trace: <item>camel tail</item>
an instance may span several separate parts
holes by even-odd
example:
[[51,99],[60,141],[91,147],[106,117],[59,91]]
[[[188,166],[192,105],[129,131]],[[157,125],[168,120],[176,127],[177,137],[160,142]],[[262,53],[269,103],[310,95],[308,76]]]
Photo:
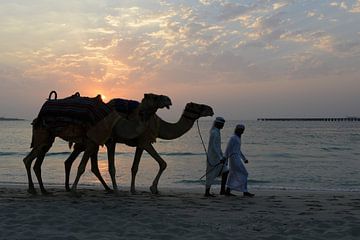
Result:
[[31,145],[30,143],[30,148],[34,148],[34,136],[32,133]]
[[32,123],[32,137],[31,141],[30,148],[34,148],[41,147],[41,146],[51,144],[53,141],[48,130],[41,125],[41,120],[37,118],[35,118]]
[[34,128],[37,126],[38,122],[38,118],[35,118],[32,122],[31,124],[33,129],[31,142],[30,147],[30,148],[34,148]]

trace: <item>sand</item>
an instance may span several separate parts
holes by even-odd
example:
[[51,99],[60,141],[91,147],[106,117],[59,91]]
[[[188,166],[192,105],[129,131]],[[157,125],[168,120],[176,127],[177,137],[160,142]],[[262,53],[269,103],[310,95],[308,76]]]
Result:
[[214,198],[203,198],[203,189],[162,189],[160,195],[153,195],[143,188],[138,194],[133,195],[126,191],[121,191],[119,195],[109,194],[99,189],[79,189],[80,196],[76,197],[66,192],[60,187],[55,187],[48,189],[54,193],[49,196],[38,195],[33,196],[26,193],[25,187],[16,187],[0,186],[0,239],[126,239],[277,239],[360,239],[360,194],[356,192],[329,192],[273,190],[253,190],[257,195],[253,198],[218,196]]

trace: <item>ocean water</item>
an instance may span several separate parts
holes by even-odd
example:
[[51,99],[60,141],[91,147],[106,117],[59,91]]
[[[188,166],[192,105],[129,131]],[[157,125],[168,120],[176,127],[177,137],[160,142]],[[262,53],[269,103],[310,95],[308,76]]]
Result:
[[[249,173],[249,189],[289,189],[312,190],[351,191],[360,191],[360,122],[277,122],[243,121],[246,127],[242,140],[242,150],[251,162],[246,165]],[[168,164],[167,168],[160,179],[159,189],[164,188],[192,188],[203,187],[204,181],[199,178],[205,174],[206,158],[196,123],[191,130],[181,137],[171,141],[158,139],[154,146]],[[22,160],[30,150],[31,134],[31,126],[30,121],[0,121],[0,185],[27,185],[26,171]],[[58,186],[64,186],[64,161],[70,153],[67,143],[58,138],[44,160],[42,171],[45,187]],[[129,147],[118,143],[116,150],[116,176],[119,187],[124,190],[129,189],[131,176],[131,167],[135,148]],[[158,170],[158,164],[145,152],[142,158],[137,176],[136,186],[142,188],[150,186]],[[101,184],[91,172],[89,163],[86,171],[80,180],[79,188],[86,187],[101,188]],[[99,164],[100,170],[106,182],[111,186],[107,163],[106,148],[101,148],[99,154]],[[227,121],[222,132],[222,148],[225,149],[227,141],[232,134],[234,126],[241,121]],[[199,121],[201,133],[206,146],[212,121]],[[74,163],[71,175],[71,183],[74,179],[79,160]],[[34,182],[37,183],[34,173],[33,175]]]

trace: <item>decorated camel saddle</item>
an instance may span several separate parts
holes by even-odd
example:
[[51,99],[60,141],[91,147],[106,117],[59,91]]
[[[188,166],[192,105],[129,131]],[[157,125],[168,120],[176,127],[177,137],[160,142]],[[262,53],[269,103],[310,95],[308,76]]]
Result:
[[[62,134],[59,136],[65,140],[71,140],[71,138],[88,137],[98,144],[104,144],[106,140],[110,137],[112,128],[120,118],[117,112],[112,109],[103,102],[100,95],[93,98],[80,96],[78,92],[71,96],[61,99],[57,99],[57,93],[53,90],[49,95],[49,97],[42,107],[37,117],[33,122],[34,126],[40,125],[52,131],[55,135]],[[79,130],[80,125],[84,131]],[[86,136],[82,136],[85,132]],[[71,126],[75,126],[72,129]]]
[[[38,118],[43,120],[47,124],[73,123],[94,125],[105,117],[113,111],[103,102],[100,95],[93,98],[85,97],[81,97],[78,92],[73,95],[63,99],[57,99],[57,95],[55,91],[52,91],[49,96],[48,100],[44,103],[38,115]],[[50,97],[54,94],[55,98],[53,99]]]
[[139,107],[140,103],[140,102],[133,100],[118,98],[114,98],[116,99],[111,99],[107,104],[110,108],[115,110],[122,116],[127,118]]

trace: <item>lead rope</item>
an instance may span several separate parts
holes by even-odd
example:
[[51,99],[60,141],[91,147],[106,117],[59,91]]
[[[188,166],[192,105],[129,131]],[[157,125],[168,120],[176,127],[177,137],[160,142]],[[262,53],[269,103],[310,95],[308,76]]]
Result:
[[207,150],[204,143],[201,133],[199,126],[199,120],[196,120],[198,132],[202,143],[203,149],[204,147],[204,152],[205,152],[207,159],[208,157]]
[[[207,150],[204,143],[201,133],[199,125],[199,120],[196,120],[198,132],[202,143],[203,149],[204,147],[204,151],[206,155],[207,161],[209,163],[210,167],[211,165],[208,161],[208,155]],[[198,179],[201,180],[206,176],[206,175],[212,171],[220,164],[222,163],[220,161],[219,163],[213,166],[212,167],[209,171],[206,172],[203,176]]]

